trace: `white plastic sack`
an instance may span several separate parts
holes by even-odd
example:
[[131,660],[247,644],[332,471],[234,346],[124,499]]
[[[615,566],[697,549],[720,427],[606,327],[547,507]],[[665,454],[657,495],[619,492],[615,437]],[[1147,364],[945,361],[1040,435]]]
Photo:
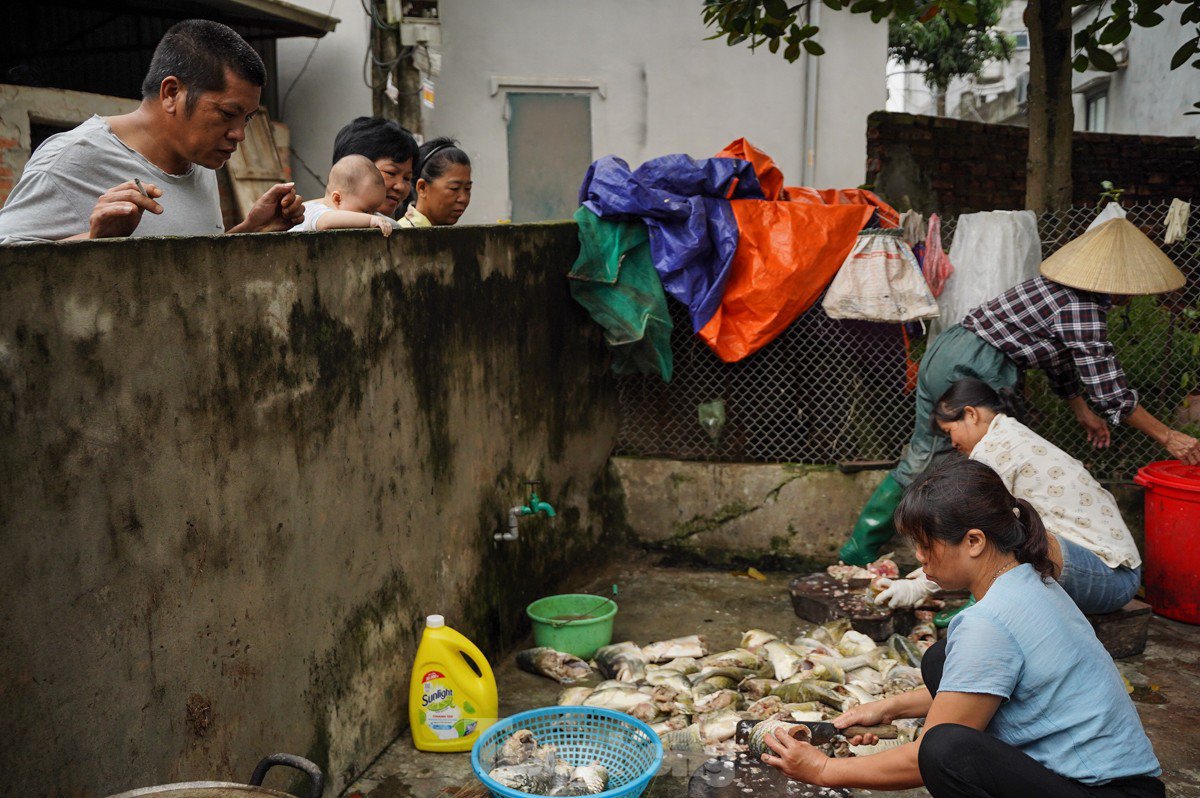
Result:
[[1126,211],[1118,204],[1114,202],[1109,202],[1097,215],[1095,219],[1091,222],[1085,232],[1089,232],[1103,223],[1113,219],[1122,218],[1126,218]]
[[880,322],[904,322],[935,318],[939,315],[938,306],[923,277],[916,259],[911,250],[897,235],[869,230],[859,235],[851,252],[833,280],[823,300],[823,308],[829,317],[837,319],[853,319]]
[[956,270],[938,299],[941,309],[940,318],[932,325],[934,334],[959,323],[969,311],[1020,283],[1037,275],[1041,260],[1041,245],[1035,213],[1027,211],[994,211],[959,215],[950,254]]

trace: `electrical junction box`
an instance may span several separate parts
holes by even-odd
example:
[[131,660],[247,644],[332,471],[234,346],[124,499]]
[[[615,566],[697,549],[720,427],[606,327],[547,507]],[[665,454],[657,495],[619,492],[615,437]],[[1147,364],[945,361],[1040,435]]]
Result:
[[406,18],[400,23],[401,44],[405,46],[423,45],[437,47],[441,47],[441,36],[440,23],[435,19],[422,18],[418,20]]

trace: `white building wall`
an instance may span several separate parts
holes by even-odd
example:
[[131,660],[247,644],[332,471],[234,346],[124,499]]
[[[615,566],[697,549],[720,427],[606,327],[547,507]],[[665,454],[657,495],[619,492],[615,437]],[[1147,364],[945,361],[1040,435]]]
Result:
[[[293,175],[300,193],[308,199],[323,196],[323,184],[306,171],[304,163],[324,181],[331,166],[333,140],[338,130],[354,117],[372,114],[371,92],[362,78],[364,59],[369,41],[369,21],[358,0],[289,0],[292,4],[340,18],[337,29],[320,39],[302,38],[280,39],[277,45],[279,100],[282,106],[285,93],[292,89],[285,106],[281,108],[281,119],[290,127],[293,156]],[[301,76],[300,69],[311,51],[313,57]]]
[[[615,153],[635,165],[662,154],[684,152],[697,157],[709,157],[733,139],[744,136],[774,157],[790,183],[800,183],[805,81],[802,63],[789,64],[780,56],[707,40],[698,2],[688,0],[506,0],[501,14],[492,0],[458,0],[442,4],[442,74],[436,79],[437,106],[430,116],[429,134],[459,137],[474,161],[475,194],[465,221],[478,224],[508,217],[508,175],[504,91],[492,95],[492,78],[525,78],[590,82],[603,88],[592,95],[593,158]],[[866,116],[884,105],[885,28],[860,17],[828,12],[822,22],[822,42],[828,51],[820,64],[816,183],[821,187],[853,187],[864,180]]]
[[[1170,59],[1185,40],[1194,36],[1194,28],[1183,26],[1181,5],[1171,4],[1158,9],[1165,21],[1154,28],[1134,27],[1125,43],[1128,61],[1126,68],[1110,74],[1091,71],[1075,75],[1074,84],[1078,90],[1092,83],[1089,93],[1107,90],[1106,133],[1200,136],[1200,117],[1184,115],[1200,97],[1200,71],[1188,64],[1170,71]],[[1076,93],[1075,98],[1075,128],[1084,130],[1087,93]],[[1076,28],[1091,19],[1089,15],[1078,18]]]
[[[708,40],[696,0],[533,0],[449,0],[441,4],[441,73],[435,77],[436,107],[425,114],[426,136],[451,135],[461,140],[474,163],[475,192],[465,223],[484,223],[509,218],[505,91],[492,92],[493,78],[554,82],[563,79],[590,82],[602,88],[591,96],[593,158],[615,153],[635,166],[652,157],[679,151],[705,158],[742,135],[773,156],[790,184],[800,184],[803,155],[805,59],[789,65],[781,56]],[[886,28],[856,14],[824,12],[819,39],[827,50],[819,65],[815,185],[819,187],[854,187],[864,180],[866,116],[885,104]],[[294,152],[323,178],[329,169],[334,134],[352,117],[371,113],[371,95],[361,76],[370,25],[357,0],[318,0],[294,0],[297,4],[341,18],[337,30],[320,41],[308,68],[294,88],[282,116],[291,127]],[[312,47],[312,39],[280,40],[278,54],[281,101]],[[304,196],[320,196],[322,187],[294,160],[294,175]]]

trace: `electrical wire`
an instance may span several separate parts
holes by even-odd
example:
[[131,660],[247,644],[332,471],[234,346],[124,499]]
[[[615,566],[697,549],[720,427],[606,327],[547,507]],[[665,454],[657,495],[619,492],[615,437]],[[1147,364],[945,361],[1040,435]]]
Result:
[[[281,120],[283,118],[290,95],[300,79],[305,73],[314,55],[317,48],[324,37],[316,38],[299,71],[293,79],[284,95],[280,105],[279,114]],[[337,0],[331,0],[330,4],[325,15],[327,18],[331,15]]]

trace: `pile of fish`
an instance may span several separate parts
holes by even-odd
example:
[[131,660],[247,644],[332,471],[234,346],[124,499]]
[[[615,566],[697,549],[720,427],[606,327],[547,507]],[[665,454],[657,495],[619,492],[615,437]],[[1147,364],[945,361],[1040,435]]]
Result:
[[[937,639],[930,612],[918,612],[918,623],[909,636],[893,635],[883,646],[852,629],[848,618],[806,628],[790,643],[758,628],[745,632],[738,648],[710,654],[703,637],[696,635],[639,646],[629,641],[602,647],[594,656],[594,666],[605,680],[593,686],[571,686],[560,694],[558,704],[592,706],[624,712],[651,725],[668,749],[717,755],[741,750],[734,739],[739,721],[777,719],[803,721],[828,720],[856,705],[917,688],[923,683],[919,667],[924,650]],[[585,681],[577,664],[571,669],[549,649],[535,649],[517,655],[524,669],[560,680]]]
[[606,769],[597,762],[580,766],[574,766],[559,757],[554,745],[539,745],[531,731],[523,729],[514,733],[500,748],[489,776],[504,786],[526,794],[557,796],[578,796],[598,794],[607,790],[609,777]]

